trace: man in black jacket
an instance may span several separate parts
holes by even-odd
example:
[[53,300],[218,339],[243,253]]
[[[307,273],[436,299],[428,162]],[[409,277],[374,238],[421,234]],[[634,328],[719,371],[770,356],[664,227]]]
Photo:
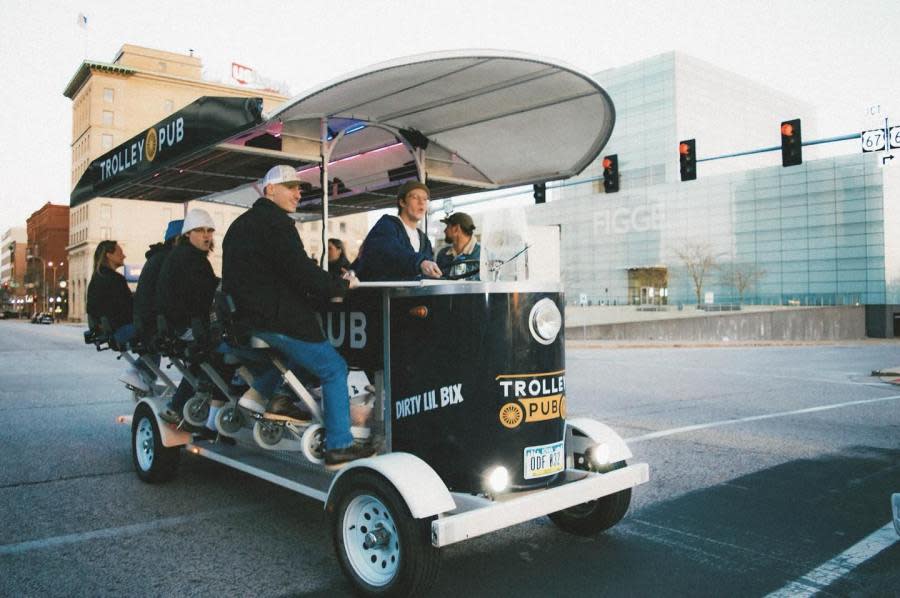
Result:
[[[297,373],[304,369],[316,375],[322,381],[326,439],[325,466],[335,466],[373,453],[371,446],[354,444],[350,429],[350,421],[346,363],[325,338],[315,311],[317,305],[334,297],[341,297],[359,282],[352,275],[335,281],[307,255],[293,220],[287,215],[295,212],[300,198],[299,180],[293,166],[279,165],[269,170],[262,182],[264,197],[259,198],[250,209],[232,223],[223,241],[223,290],[233,298],[236,308],[235,318],[288,359],[290,368]],[[274,369],[254,379],[254,390],[263,396],[271,397],[280,379],[278,371]],[[247,409],[260,410],[246,394],[239,403]]]
[[156,300],[157,284],[163,263],[170,252],[176,240],[181,233],[183,220],[170,220],[164,236],[164,242],[151,245],[145,255],[146,261],[141,270],[137,288],[134,294],[134,322],[137,334],[147,343],[156,335],[158,309]]
[[[162,266],[158,280],[156,298],[159,312],[164,315],[174,334],[181,336],[188,332],[195,319],[208,327],[214,295],[219,282],[208,259],[208,254],[214,248],[213,237],[215,226],[212,217],[203,209],[192,209],[186,214],[182,227],[182,233]],[[192,386],[183,379],[174,396],[160,415],[164,419],[171,422],[178,420],[186,402],[193,392]],[[215,417],[227,398],[218,387],[211,383],[213,394],[205,427],[199,433],[205,438],[214,439],[216,430]],[[212,352],[206,359],[229,380],[231,372],[226,372],[218,353]],[[191,369],[199,379],[205,379],[197,363]]]

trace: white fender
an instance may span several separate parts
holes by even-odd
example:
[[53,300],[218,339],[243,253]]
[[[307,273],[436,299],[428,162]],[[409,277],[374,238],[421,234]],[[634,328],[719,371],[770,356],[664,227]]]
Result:
[[381,475],[395,487],[405,502],[413,518],[419,519],[432,516],[455,509],[456,505],[447,487],[433,469],[421,459],[409,453],[397,452],[353,461],[342,469],[332,481],[325,504],[326,511],[332,511],[338,498],[334,491],[351,480],[351,476],[358,474],[362,470],[371,470]]
[[608,426],[595,420],[587,418],[572,418],[566,420],[566,444],[568,456],[574,453],[584,453],[591,445],[606,443],[610,450],[610,462],[614,463],[630,459],[633,455],[624,440]]
[[164,447],[184,446],[192,441],[192,435],[184,430],[178,429],[173,426],[159,417],[159,413],[163,406],[165,401],[161,398],[144,397],[137,404],[145,404],[149,407],[156,417],[162,443]]

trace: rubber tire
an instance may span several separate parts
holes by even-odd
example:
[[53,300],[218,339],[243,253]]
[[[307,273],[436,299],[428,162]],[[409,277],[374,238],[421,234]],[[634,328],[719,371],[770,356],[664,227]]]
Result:
[[[192,426],[197,427],[202,427],[206,424],[209,412],[209,401],[207,398],[195,395],[186,401],[182,410],[182,416],[185,421]],[[198,410],[197,405],[202,405]]]
[[216,428],[222,435],[235,438],[244,426],[246,419],[237,407],[232,404],[221,409],[217,414],[215,420]]
[[[261,420],[258,420],[254,423],[252,431],[254,440],[261,448],[268,450],[274,450],[285,436],[284,426]],[[277,435],[278,437],[275,442],[270,442],[263,431],[263,426],[273,426],[279,431]]]
[[[616,493],[554,513],[548,514],[551,521],[558,527],[565,532],[580,536],[594,536],[616,525],[627,513],[631,500],[631,487]],[[626,466],[626,462],[622,461],[613,465],[612,470],[619,469]]]
[[[395,488],[381,476],[369,471],[349,472],[345,475],[354,477],[337,489],[340,493],[336,501],[331,523],[334,548],[343,573],[351,582],[357,594],[365,596],[425,596],[434,583],[440,571],[440,550],[431,545],[431,524],[435,517],[413,519],[405,502]],[[396,575],[383,586],[372,586],[359,577],[348,560],[343,537],[343,522],[346,510],[354,498],[365,495],[375,497],[386,507],[397,529],[400,545],[400,564]]]
[[[132,460],[136,473],[141,480],[148,483],[160,483],[170,480],[176,474],[181,455],[180,446],[170,447],[163,446],[160,433],[159,424],[156,416],[147,404],[141,403],[136,408],[132,422]],[[141,466],[138,456],[138,430],[145,419],[152,429],[152,461],[147,469]]]
[[320,424],[316,423],[309,426],[304,431],[301,437],[301,450],[306,459],[313,463],[318,464],[324,463],[325,440],[325,428]]

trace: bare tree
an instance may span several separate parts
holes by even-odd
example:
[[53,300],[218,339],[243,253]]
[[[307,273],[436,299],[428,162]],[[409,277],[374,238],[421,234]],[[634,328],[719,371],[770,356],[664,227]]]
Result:
[[702,291],[706,277],[716,266],[717,256],[713,253],[711,248],[708,244],[702,243],[693,243],[685,242],[680,249],[676,249],[675,252],[678,257],[683,263],[692,281],[697,301],[698,307],[701,303]]
[[733,262],[720,269],[721,275],[721,280],[725,285],[733,287],[738,295],[739,303],[743,303],[745,292],[754,286],[766,275],[766,271],[760,268],[754,263],[735,263]]

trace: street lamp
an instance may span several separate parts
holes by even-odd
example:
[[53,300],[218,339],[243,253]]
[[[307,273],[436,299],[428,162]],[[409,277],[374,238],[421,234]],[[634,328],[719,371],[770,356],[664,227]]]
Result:
[[68,304],[67,297],[68,293],[66,290],[68,284],[66,280],[64,279],[58,282],[58,286],[60,290],[57,299],[57,309],[60,310],[60,303],[62,303],[64,307],[61,311],[64,313],[63,317],[67,317]]
[[43,311],[47,311],[46,273],[46,264],[37,253],[38,246],[35,244],[35,254],[26,255],[26,260],[37,260],[41,262],[42,266],[42,277],[41,294],[43,301]]
[[54,263],[53,261],[49,261],[47,265],[48,267],[52,268],[53,274],[53,285],[51,288],[52,293],[55,294],[57,289],[56,278],[57,267],[62,266],[62,262],[58,262]]

